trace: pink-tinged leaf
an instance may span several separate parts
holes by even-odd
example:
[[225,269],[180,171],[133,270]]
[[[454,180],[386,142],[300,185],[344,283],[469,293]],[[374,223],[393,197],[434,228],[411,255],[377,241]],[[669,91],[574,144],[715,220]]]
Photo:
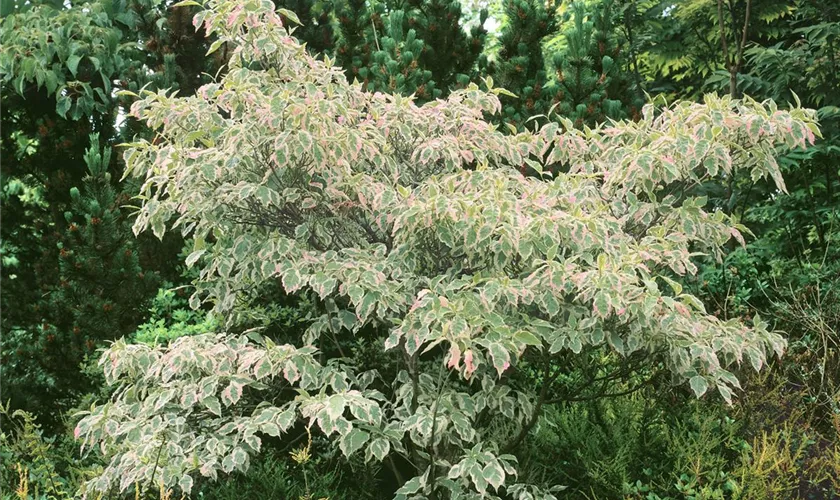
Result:
[[421,304],[421,299],[417,298],[412,305],[409,310],[409,313],[411,313],[415,311]]
[[456,343],[453,343],[450,348],[449,353],[449,359],[447,365],[448,368],[453,368],[458,369],[460,366],[461,351],[459,347]]
[[681,315],[685,317],[689,317],[690,315],[688,308],[683,304],[681,303],[675,303],[674,305],[674,309]]
[[593,303],[593,312],[598,316],[602,318],[606,318],[610,312],[610,308],[609,297],[607,293],[603,291],[599,291],[595,296]]
[[228,16],[226,22],[226,23],[228,27],[232,27],[233,26],[235,22],[237,17],[242,10],[242,6],[237,6]]
[[465,373],[465,378],[469,379],[472,373],[476,370],[476,366],[473,362],[473,354],[472,350],[468,350],[464,353]]
[[242,384],[232,381],[228,386],[222,393],[222,401],[226,406],[230,406],[237,403],[241,397],[243,388]]
[[493,364],[496,369],[500,378],[503,373],[510,365],[510,354],[500,343],[495,342],[489,345],[489,353],[493,360]]
[[291,269],[283,275],[282,281],[284,287],[288,293],[293,293],[299,289],[303,285],[303,281],[298,270],[296,269]]
[[739,242],[742,247],[746,247],[746,243],[744,238],[740,231],[737,229],[733,227],[734,228],[730,228],[730,234]]
[[263,379],[271,374],[272,369],[272,365],[270,360],[266,355],[257,362],[254,368],[254,374],[257,380]]

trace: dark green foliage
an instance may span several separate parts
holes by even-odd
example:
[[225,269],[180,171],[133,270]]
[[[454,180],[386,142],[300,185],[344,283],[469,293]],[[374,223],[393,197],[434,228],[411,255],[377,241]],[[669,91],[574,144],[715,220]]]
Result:
[[[527,0],[504,1],[505,19],[499,39],[499,52],[490,62],[487,69],[495,84],[513,92],[517,97],[503,97],[503,120],[519,127],[533,117],[545,115],[570,119],[576,127],[593,126],[608,119],[637,118],[643,102],[640,89],[631,67],[631,59],[625,38],[618,29],[622,11],[616,10],[613,0],[603,0],[595,2],[574,2],[568,6],[566,18],[563,22],[557,17],[557,5]],[[547,44],[548,40],[556,37],[560,31],[558,43]]]
[[[56,238],[58,258],[56,263],[44,258],[42,266],[52,265],[56,282],[43,284],[41,297],[13,315],[5,316],[7,332],[3,339],[4,365],[4,396],[27,408],[33,409],[61,400],[72,401],[79,393],[90,389],[89,382],[78,373],[80,363],[106,340],[118,338],[132,332],[145,313],[145,302],[157,286],[158,279],[153,272],[144,272],[139,263],[137,245],[126,224],[120,205],[126,201],[117,195],[109,171],[111,148],[100,149],[98,137],[94,135],[90,138],[91,147],[84,157],[89,175],[82,180],[82,188],[70,188],[70,208],[64,214],[66,228]],[[20,318],[21,324],[12,323],[9,318]],[[33,325],[28,327],[24,321],[28,319]]]
[[419,60],[421,66],[429,70],[438,87],[447,92],[455,86],[465,86],[467,81],[466,77],[473,76],[476,61],[481,54],[485,44],[486,32],[483,26],[487,17],[487,10],[481,10],[476,23],[467,30],[463,16],[461,4],[454,0],[411,0],[409,12],[415,15],[415,22],[409,21],[409,27],[417,29],[426,45]]
[[[645,79],[645,89],[652,94],[664,93],[670,98],[696,99],[708,92],[717,90],[730,94],[730,63],[736,64],[736,95],[746,92],[753,97],[761,97],[744,88],[744,74],[749,72],[747,62],[738,57],[740,48],[743,56],[754,45],[768,47],[791,35],[788,23],[793,14],[809,4],[823,6],[825,2],[806,0],[721,0],[723,28],[727,49],[725,53],[721,42],[721,21],[718,17],[718,0],[682,0],[678,1],[634,0],[625,7],[623,15],[638,20],[631,42],[636,50],[639,68]],[[750,7],[747,19],[747,3]],[[820,18],[811,18],[811,23]]]
[[17,8],[4,12],[0,61],[2,72],[2,231],[3,398],[13,398],[13,407],[25,406],[39,411],[43,425],[54,425],[56,403],[65,408],[81,390],[88,390],[89,380],[79,374],[78,364],[105,341],[132,332],[145,313],[145,302],[156,289],[156,270],[172,275],[172,238],[165,247],[149,248],[147,240],[134,241],[124,204],[130,202],[117,185],[122,169],[120,154],[109,154],[113,145],[135,134],[151,134],[131,119],[121,122],[131,101],[116,95],[117,90],[137,90],[147,83],[152,88],[173,87],[190,94],[205,78],[217,61],[205,59],[206,43],[202,32],[196,32],[192,24],[193,7],[177,7],[142,0],[72,3],[53,2],[13,3]]
[[784,170],[788,193],[781,194],[764,183],[747,178],[733,178],[728,190],[716,194],[711,199],[724,210],[739,214],[756,236],[743,249],[735,250],[720,264],[708,263],[695,286],[705,294],[714,311],[725,317],[758,309],[764,317],[775,318],[778,328],[788,331],[792,352],[802,356],[797,364],[786,365],[786,373],[812,391],[813,402],[825,421],[836,408],[840,385],[837,377],[814,373],[834,374],[838,371],[828,369],[837,359],[836,341],[840,327],[837,322],[838,258],[840,172],[837,167],[840,156],[840,87],[835,59],[840,35],[840,9],[804,1],[795,3],[793,13],[774,20],[776,43],[768,47],[755,45],[747,49],[745,73],[739,81],[740,88],[757,97],[771,98],[781,102],[798,100],[819,110],[824,139],[799,154],[783,157],[780,162]]
[[[307,463],[298,464],[285,453],[277,451],[267,453],[251,466],[249,472],[245,475],[240,474],[231,476],[229,480],[216,483],[209,483],[200,488],[194,498],[201,500],[237,500],[245,498],[258,499],[341,499],[376,500],[390,498],[381,491],[379,482],[375,479],[376,471],[359,465],[355,471],[351,468],[338,466],[331,458],[314,449],[310,451],[314,457]],[[301,443],[306,444],[306,433]]]
[[499,36],[499,52],[488,64],[486,72],[493,77],[495,85],[514,93],[516,97],[502,96],[503,113],[500,119],[517,127],[522,127],[529,117],[547,114],[556,97],[553,87],[548,87],[548,76],[542,48],[544,40],[557,30],[557,22],[554,3],[548,4],[540,0],[504,0],[505,23]]
[[621,41],[615,24],[617,17],[614,0],[603,0],[593,3],[575,2],[571,4],[571,15],[564,33],[565,47],[553,55],[554,78],[560,90],[556,98],[559,105],[554,112],[569,119],[578,127],[585,125],[593,126],[609,119],[638,118],[640,109],[644,103],[639,90],[633,82],[628,64],[626,50]]
[[377,48],[374,52],[369,69],[369,78],[367,86],[371,90],[389,93],[397,93],[407,95],[416,94],[420,100],[430,100],[442,96],[442,90],[438,88],[431,71],[420,64],[420,58],[425,48],[424,40],[418,39],[417,30],[409,27],[416,20],[402,10],[385,11],[384,5],[379,4],[378,17],[383,20],[375,40]]
[[303,25],[296,27],[294,35],[306,44],[307,48],[312,52],[318,54],[327,54],[332,51],[335,41],[331,17],[330,15],[333,9],[332,3],[328,1],[298,0],[275,0],[276,7],[287,9],[295,13]]
[[200,310],[190,309],[184,287],[173,289],[171,283],[164,283],[153,300],[149,312],[149,319],[138,326],[133,338],[134,342],[150,344],[159,344],[168,342],[183,336],[200,334],[219,330],[218,321],[212,316]]
[[341,34],[336,51],[337,62],[347,71],[348,79],[357,80],[371,90],[406,95],[414,94],[420,103],[447,95],[452,88],[465,85],[474,71],[476,62],[483,48],[486,32],[483,28],[484,14],[477,26],[473,26],[469,34],[463,28],[461,5],[455,1],[429,0],[416,0],[402,3],[393,1],[369,2],[351,0],[338,6],[336,13]]

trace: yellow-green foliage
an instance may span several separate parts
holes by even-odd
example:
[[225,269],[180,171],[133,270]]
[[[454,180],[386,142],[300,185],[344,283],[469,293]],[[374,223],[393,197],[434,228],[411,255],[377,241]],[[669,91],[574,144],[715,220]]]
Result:
[[808,441],[805,435],[786,424],[782,428],[762,432],[760,436],[755,437],[750,448],[743,453],[741,462],[733,474],[737,479],[737,498],[746,499],[793,498],[795,490],[803,473],[808,474],[807,470],[800,470],[802,461],[807,451]]
[[58,500],[74,498],[76,487],[83,479],[84,471],[73,466],[74,458],[64,455],[54,444],[55,439],[45,439],[33,415],[20,410],[11,412],[8,406],[0,406],[0,414],[3,430],[0,434],[0,456],[4,465],[0,471],[0,484],[2,484],[3,499],[17,498],[22,500],[46,498]]

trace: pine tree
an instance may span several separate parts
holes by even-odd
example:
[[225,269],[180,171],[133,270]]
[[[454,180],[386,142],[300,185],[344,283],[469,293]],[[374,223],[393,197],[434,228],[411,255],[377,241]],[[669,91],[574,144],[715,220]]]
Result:
[[[67,226],[58,239],[58,262],[47,263],[56,270],[57,281],[46,286],[41,300],[31,305],[28,313],[38,319],[35,328],[16,328],[4,341],[4,348],[14,348],[17,356],[4,360],[4,377],[15,382],[7,386],[13,393],[6,396],[17,400],[22,396],[15,391],[26,391],[25,399],[29,405],[39,403],[43,400],[69,400],[81,391],[90,389],[89,383],[79,372],[79,364],[106,340],[112,340],[131,333],[145,313],[148,300],[153,296],[159,281],[156,273],[144,271],[140,264],[137,245],[120,207],[128,201],[126,195],[119,195],[108,169],[111,162],[111,149],[107,147],[100,149],[99,137],[94,133],[83,159],[89,171],[80,188],[70,188],[70,209],[63,213]],[[34,392],[34,386],[43,389],[44,393]]]
[[[460,4],[456,1],[436,0],[414,0],[401,5],[391,0],[383,2],[368,2],[357,0],[350,0],[338,8],[337,14],[341,36],[336,49],[337,62],[345,69],[350,80],[357,80],[370,90],[407,95],[414,94],[420,103],[444,96],[452,89],[466,84],[474,72],[476,63],[483,49],[486,33],[480,22],[468,35],[463,26]],[[481,22],[486,19],[486,14],[481,17]]]
[[556,90],[549,85],[542,46],[545,39],[557,30],[555,10],[556,6],[552,3],[547,5],[543,0],[504,0],[504,10],[506,18],[499,39],[500,49],[497,57],[488,62],[486,72],[493,77],[494,84],[512,92],[516,97],[502,96],[503,111],[502,120],[519,128],[523,127],[528,119],[533,116],[548,113]]
[[[130,118],[121,123],[116,117],[125,115],[131,99],[117,95],[117,90],[135,90],[148,84],[151,89],[174,87],[186,96],[214,72],[214,60],[203,57],[208,45],[203,32],[196,33],[192,20],[196,7],[176,7],[140,1],[115,2],[94,0],[86,2],[17,2],[14,10],[6,11],[0,36],[0,79],[4,104],[0,108],[2,160],[2,216],[0,252],[2,256],[2,341],[3,401],[11,400],[12,407],[34,410],[48,427],[58,419],[74,391],[86,386],[78,370],[79,362],[89,350],[86,339],[96,344],[101,335],[119,335],[118,331],[97,330],[85,339],[85,324],[79,324],[78,340],[73,340],[76,317],[93,327],[113,327],[112,317],[128,322],[133,316],[116,308],[91,308],[82,315],[73,304],[101,286],[98,273],[84,272],[85,265],[93,265],[95,252],[82,250],[88,244],[77,231],[111,224],[101,215],[90,228],[65,219],[65,212],[76,213],[90,191],[88,156],[91,132],[95,132],[101,144],[114,144],[136,135],[149,137],[153,132]],[[131,252],[154,256],[154,261],[143,260],[146,270],[151,267],[169,273],[176,253],[161,245]],[[128,303],[142,304],[147,288],[134,288],[137,280],[125,279],[116,291],[132,298]],[[114,240],[134,239],[125,223],[113,226]],[[74,254],[90,256],[78,262],[83,270],[74,271],[63,258]],[[120,176],[119,160],[110,165],[115,178]],[[118,266],[114,257],[105,266]]]
[[332,3],[309,0],[274,0],[276,7],[287,9],[295,13],[302,24],[294,29],[294,36],[306,44],[307,49],[314,54],[329,54],[333,50],[335,39],[330,15],[333,9]]
[[623,47],[616,33],[613,8],[615,0],[604,0],[588,5],[579,1],[571,5],[571,24],[564,33],[566,49],[554,54],[552,61],[556,80],[559,88],[557,114],[570,119],[579,127],[603,122],[608,119],[617,119],[635,116],[643,101],[633,83],[629,72],[624,67]]
[[413,7],[409,11],[409,27],[417,30],[425,44],[420,60],[421,67],[430,71],[439,88],[448,90],[456,86],[464,86],[474,71],[476,63],[484,48],[487,33],[483,26],[487,18],[487,11],[483,8],[479,13],[478,23],[470,27],[469,36],[465,30],[465,21],[460,2],[453,0],[412,0],[408,3]]
[[336,9],[340,38],[336,44],[336,61],[346,71],[349,81],[358,81],[366,85],[369,79],[367,68],[375,45],[367,44],[368,40],[373,39],[373,34],[367,32],[373,28],[373,21],[368,10],[368,4],[366,0],[347,0],[339,5]]
[[405,95],[415,94],[420,101],[430,100],[441,96],[442,90],[437,88],[431,71],[424,68],[420,62],[420,58],[425,48],[425,42],[418,38],[416,30],[408,27],[415,18],[408,16],[401,9],[388,12],[379,12],[379,19],[385,18],[382,36],[377,40],[378,46],[372,57],[369,90],[390,93],[399,93]]

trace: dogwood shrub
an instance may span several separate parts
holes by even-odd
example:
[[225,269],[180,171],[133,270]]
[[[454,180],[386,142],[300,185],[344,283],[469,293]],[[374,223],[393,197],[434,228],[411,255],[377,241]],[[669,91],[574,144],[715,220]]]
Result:
[[[751,325],[707,315],[698,299],[682,291],[678,277],[698,271],[691,258],[701,253],[717,255],[732,237],[743,243],[744,228],[694,194],[697,186],[747,170],[756,178],[770,176],[785,190],[775,157],[779,149],[806,147],[818,132],[811,110],[777,110],[774,104],[709,96],[704,102],[645,108],[642,119],[580,131],[562,120],[516,135],[501,133],[483,117],[500,111],[498,90],[472,87],[419,107],[408,98],[367,92],[346,82],[341,69],[309,56],[281,20],[295,17],[266,1],[212,0],[194,21],[231,48],[230,68],[224,77],[186,98],[163,92],[147,93],[132,106],[132,114],[159,133],[153,141],[129,144],[125,152],[128,174],[144,178],[135,228],[162,237],[169,224],[196,243],[186,262],[201,268],[191,305],[209,304],[219,313],[235,318],[241,294],[278,279],[287,293],[316,296],[320,314],[297,341],[281,345],[255,331],[237,335],[221,332],[181,338],[166,347],[115,342],[99,361],[115,391],[112,400],[90,410],[75,431],[85,447],[97,446],[111,460],[100,476],[85,486],[88,493],[121,490],[149,482],[190,492],[197,477],[245,470],[267,436],[282,436],[299,424],[330,438],[344,455],[380,461],[399,453],[416,471],[399,489],[398,498],[553,498],[535,486],[517,483],[516,445],[534,424],[567,357],[590,349],[626,357],[645,352],[699,396],[714,389],[728,401],[739,386],[732,368],[748,362],[757,370],[786,343],[756,316]],[[325,347],[364,328],[377,334],[375,342],[401,370],[386,381],[375,367]],[[535,366],[533,387],[511,387],[508,373]],[[506,443],[488,427],[486,415],[510,421]]]

